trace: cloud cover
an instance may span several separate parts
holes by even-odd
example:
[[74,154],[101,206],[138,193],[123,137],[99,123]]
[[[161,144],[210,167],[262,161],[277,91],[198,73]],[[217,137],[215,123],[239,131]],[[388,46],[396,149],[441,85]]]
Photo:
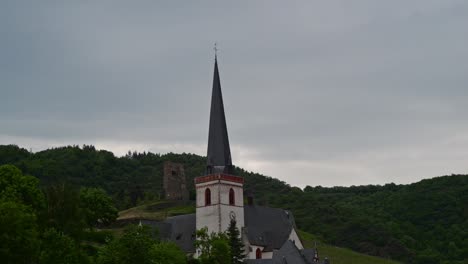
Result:
[[14,143],[35,151],[54,146],[73,144],[91,144],[122,154],[130,150],[160,152],[193,152],[205,156],[213,65],[213,43],[218,41],[221,80],[234,163],[247,169],[275,177],[297,186],[316,185],[330,186],[413,182],[424,178],[453,173],[466,173],[468,169],[468,87],[468,2],[459,0],[435,1],[379,1],[240,1],[233,2],[203,1],[196,3],[158,3],[154,1],[5,1],[0,4],[0,93],[0,144]]

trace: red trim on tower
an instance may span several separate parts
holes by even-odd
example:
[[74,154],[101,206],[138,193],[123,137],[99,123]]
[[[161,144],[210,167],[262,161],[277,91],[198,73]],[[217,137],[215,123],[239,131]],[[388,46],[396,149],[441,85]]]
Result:
[[212,175],[201,176],[194,179],[195,183],[196,184],[213,181],[219,180],[223,180],[232,182],[244,184],[244,179],[241,177],[232,175],[224,174],[210,174]]
[[213,204],[209,205],[196,206],[196,208],[200,208],[213,206],[224,205],[228,206],[235,207],[243,208],[245,206],[241,205],[232,205],[225,203],[211,203]]
[[194,187],[197,189],[199,189],[209,187],[220,185],[224,186],[235,187],[241,188],[243,187],[232,183],[219,182],[215,182],[213,183],[207,184],[199,186]]

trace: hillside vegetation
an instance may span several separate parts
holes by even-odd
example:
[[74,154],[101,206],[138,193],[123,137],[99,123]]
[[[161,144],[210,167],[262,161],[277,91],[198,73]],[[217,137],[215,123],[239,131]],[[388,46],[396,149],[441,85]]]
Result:
[[306,248],[314,248],[316,247],[319,253],[319,257],[322,259],[326,257],[334,264],[396,264],[400,262],[390,260],[372,256],[366,255],[344,248],[329,245],[320,241],[312,235],[304,231],[299,230],[299,234],[303,243]]
[[169,201],[159,200],[161,201],[151,202],[131,208],[123,210],[119,213],[117,220],[140,219],[154,220],[161,221],[167,218],[172,216],[188,214],[195,213],[195,207],[193,203],[190,205]]
[[[326,188],[318,186],[308,186],[302,190],[275,179],[236,168],[235,174],[245,177],[245,191],[254,191],[256,203],[293,210],[299,229],[318,235],[319,239],[331,245],[349,248],[362,253],[398,260],[408,263],[468,263],[468,175],[454,175],[435,178],[408,185],[389,184],[382,186],[359,186]],[[92,146],[69,146],[32,153],[16,146],[0,146],[0,164],[13,164],[18,167],[25,173],[38,177],[44,186],[62,182],[80,186],[101,187],[111,195],[120,211],[149,201],[153,201],[162,197],[162,174],[164,161],[183,162],[188,182],[193,182],[193,178],[203,174],[205,166],[205,158],[194,154],[177,154],[129,153],[123,157],[116,157],[110,152],[96,149]],[[193,199],[194,197],[193,184],[188,184]]]

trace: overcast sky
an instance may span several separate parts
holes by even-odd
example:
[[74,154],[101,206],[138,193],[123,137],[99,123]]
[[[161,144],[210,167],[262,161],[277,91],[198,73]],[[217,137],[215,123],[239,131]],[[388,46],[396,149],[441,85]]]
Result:
[[160,153],[187,152],[206,155],[209,113],[214,58],[213,45],[217,41],[220,73],[233,160],[240,167],[280,179],[297,186],[339,186],[413,182],[441,175],[468,172],[468,1],[435,0],[289,1],[139,1],[32,1],[1,1],[0,6],[0,144],[14,144],[37,151],[56,146],[89,144],[122,155],[131,150]]

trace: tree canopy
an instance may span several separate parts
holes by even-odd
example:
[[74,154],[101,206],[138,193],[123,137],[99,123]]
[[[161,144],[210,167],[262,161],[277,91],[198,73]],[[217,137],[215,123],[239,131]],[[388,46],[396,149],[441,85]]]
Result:
[[143,226],[129,225],[126,229],[122,237],[114,240],[100,250],[98,255],[97,262],[99,264],[131,264],[135,263],[146,264],[183,264],[188,262],[184,254],[175,244],[162,242],[157,240],[157,234],[147,226]]
[[198,253],[198,259],[201,264],[231,264],[231,250],[229,244],[229,239],[225,233],[214,233],[208,234],[208,230],[206,227],[196,231],[196,236],[197,238],[195,242],[195,246]]
[[234,264],[242,264],[244,259],[247,256],[244,252],[244,248],[243,243],[241,239],[241,235],[239,230],[237,227],[236,219],[235,218],[231,218],[230,223],[228,229],[226,233],[228,240],[230,248],[231,254],[231,263]]
[[82,208],[84,208],[85,219],[89,227],[93,227],[99,224],[106,225],[114,222],[118,215],[118,212],[114,205],[114,203],[110,197],[106,193],[103,189],[99,188],[85,188],[87,187],[81,189],[80,194],[80,204]]
[[[399,260],[408,263],[428,263],[428,259],[441,262],[461,263],[468,258],[468,175],[453,175],[434,178],[407,185],[394,184],[341,187],[308,186],[302,190],[279,180],[235,167],[234,174],[245,177],[244,190],[254,192],[256,204],[287,209],[293,212],[298,227],[317,236],[322,240],[330,244],[355,250],[367,254]],[[116,157],[110,152],[96,149],[92,146],[70,146],[51,149],[33,153],[13,145],[0,146],[0,164],[12,164],[21,170],[8,166],[0,169],[0,195],[30,208],[37,219],[41,219],[40,208],[48,208],[48,227],[53,227],[68,234],[64,225],[51,225],[62,219],[59,212],[61,203],[55,203],[48,194],[47,199],[41,198],[41,192],[29,187],[40,183],[29,174],[37,177],[44,188],[57,188],[63,183],[67,183],[68,188],[78,190],[83,187],[92,188],[101,188],[112,197],[115,207],[123,209],[135,206],[142,201],[158,199],[162,194],[162,184],[163,162],[168,161],[184,163],[187,182],[193,182],[194,177],[204,174],[206,159],[197,155],[184,153],[180,154],[169,153],[164,155],[145,152],[141,153],[131,152],[122,157]],[[69,208],[71,216],[76,208],[78,219],[84,215],[80,195],[71,197],[64,194],[54,196],[71,202],[66,204],[79,204]],[[192,199],[194,198],[194,184],[188,184]],[[91,223],[90,218],[83,223]]]

